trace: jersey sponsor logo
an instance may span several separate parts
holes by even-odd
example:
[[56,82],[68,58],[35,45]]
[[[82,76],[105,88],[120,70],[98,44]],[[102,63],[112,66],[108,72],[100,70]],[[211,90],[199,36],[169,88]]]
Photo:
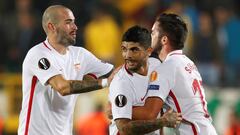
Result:
[[121,95],[119,95],[115,98],[115,102],[116,106],[120,107],[124,107],[127,103],[127,99],[126,96],[119,94]]
[[144,97],[141,98],[141,102],[142,100],[143,102],[146,97],[148,93],[148,89],[147,91],[144,96]]
[[80,63],[76,63],[78,64],[74,64],[74,67],[76,71],[80,71],[81,65],[80,67]]
[[160,86],[161,85],[149,85],[148,88],[148,90],[159,90]]
[[45,70],[46,70],[50,67],[50,63],[47,58],[41,58],[38,63],[39,68]]
[[150,76],[150,82],[152,82],[156,80],[157,80],[158,75],[156,71],[153,71]]

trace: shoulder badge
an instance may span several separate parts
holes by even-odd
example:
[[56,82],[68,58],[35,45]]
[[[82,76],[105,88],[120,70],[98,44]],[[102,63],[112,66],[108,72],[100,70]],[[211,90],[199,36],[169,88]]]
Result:
[[127,103],[127,99],[126,96],[122,95],[118,95],[115,99],[115,102],[116,106],[120,107],[124,107]]
[[152,82],[156,80],[157,80],[158,74],[156,71],[153,71],[150,75],[150,82]]
[[38,67],[41,69],[46,70],[50,67],[50,63],[47,58],[41,58],[38,63]]

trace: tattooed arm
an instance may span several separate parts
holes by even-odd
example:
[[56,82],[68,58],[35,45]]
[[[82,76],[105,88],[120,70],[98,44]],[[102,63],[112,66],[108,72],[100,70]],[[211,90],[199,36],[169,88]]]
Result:
[[70,93],[68,94],[72,94],[83,93],[93,91],[103,88],[101,83],[102,79],[98,79],[100,80],[93,80],[89,81],[91,80],[87,81],[83,80],[84,81],[71,80],[70,83]]
[[[52,77],[48,80],[48,84],[51,85],[52,88],[57,91],[62,95],[64,96],[66,95],[82,93],[93,91],[103,88],[102,85],[102,80],[104,79],[94,79],[88,76],[84,77],[84,80],[81,81],[77,80],[67,80],[61,75],[57,75]],[[111,71],[105,75],[104,74],[101,78],[107,77],[110,76],[113,70]]]
[[165,126],[170,127],[175,127],[181,122],[182,118],[181,119],[181,114],[173,112],[172,108],[171,110],[168,110],[163,116],[158,119],[152,120],[139,120],[131,121],[130,119],[126,119],[120,118],[122,119],[116,119],[115,121],[118,129],[121,135],[137,135],[142,134],[149,133],[153,131],[157,130]]
[[108,73],[104,75],[99,77],[101,79],[97,79],[88,75],[85,75],[83,79],[83,81],[73,80],[70,81],[70,91],[71,92],[67,91],[67,95],[72,94],[83,93],[97,90],[103,88],[102,85],[102,79],[104,78],[108,78],[108,84],[110,84],[111,80],[112,80],[114,75],[119,71],[120,67],[118,67],[118,68],[114,70],[113,68],[109,73]]

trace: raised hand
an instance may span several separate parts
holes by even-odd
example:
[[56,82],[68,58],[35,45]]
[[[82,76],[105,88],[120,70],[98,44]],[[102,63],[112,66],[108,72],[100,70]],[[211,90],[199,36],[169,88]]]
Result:
[[182,115],[179,113],[173,111],[173,109],[169,109],[167,112],[166,111],[162,117],[163,122],[164,126],[174,128],[176,128],[178,124],[180,124],[182,120]]

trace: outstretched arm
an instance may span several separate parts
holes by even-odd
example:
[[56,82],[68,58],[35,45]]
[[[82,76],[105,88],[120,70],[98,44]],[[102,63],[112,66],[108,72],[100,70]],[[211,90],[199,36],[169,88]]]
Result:
[[121,135],[132,135],[136,134],[136,135],[148,133],[159,129],[165,126],[170,127],[176,127],[178,123],[179,125],[182,119],[181,114],[175,112],[174,113],[172,109],[170,110],[168,110],[161,118],[153,120],[138,120],[132,121],[129,119],[116,119],[115,121],[119,131]]
[[[145,102],[144,106],[139,106],[133,107],[132,119],[135,120],[151,120],[156,119],[163,105],[163,103],[162,99],[161,99],[157,97],[148,97]],[[107,116],[108,114],[109,119],[112,119],[111,104],[112,103],[108,103],[110,104],[108,108],[108,110],[109,110],[111,111],[107,111]]]
[[[82,93],[93,91],[100,89],[104,87],[106,87],[106,83],[108,83],[108,80],[100,79],[93,79],[90,77],[84,77],[84,80],[81,81],[77,80],[67,80],[61,75],[57,75],[52,77],[48,80],[48,82],[54,90],[57,90],[60,94],[64,96],[66,95]],[[104,75],[104,77],[108,77],[112,72],[113,70],[108,73],[109,74]],[[101,82],[105,81],[105,83],[104,84]]]
[[81,81],[77,80],[68,80],[64,79],[62,75],[56,75],[48,80],[48,82],[54,90],[57,90],[60,94],[64,96],[67,95],[73,94],[80,93],[88,92],[96,90],[103,88],[102,85],[102,79],[96,80],[85,80]]

